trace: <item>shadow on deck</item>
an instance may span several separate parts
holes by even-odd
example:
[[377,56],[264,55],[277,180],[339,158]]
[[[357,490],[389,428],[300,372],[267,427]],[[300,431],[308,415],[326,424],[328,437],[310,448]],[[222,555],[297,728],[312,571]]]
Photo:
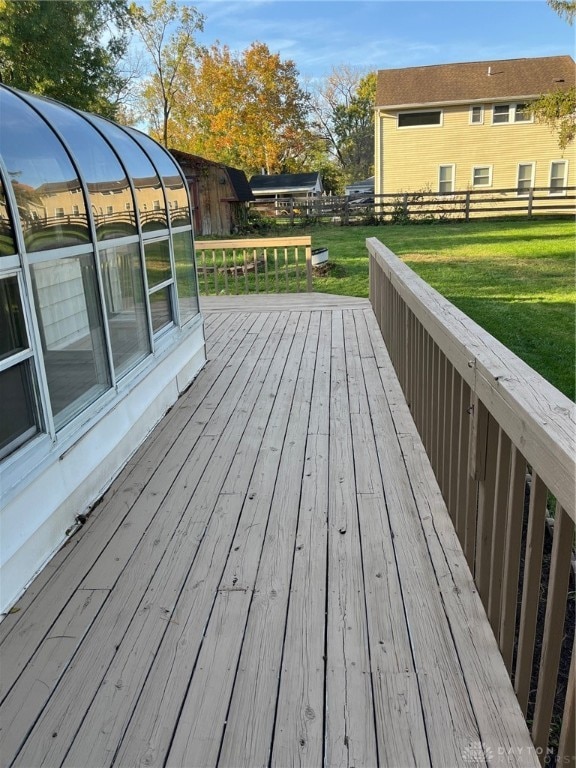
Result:
[[312,295],[204,300],[208,365],[136,453],[82,527],[48,565],[0,627],[2,658],[1,752],[4,766],[210,766],[386,766],[539,765],[536,754],[475,586],[368,301]]

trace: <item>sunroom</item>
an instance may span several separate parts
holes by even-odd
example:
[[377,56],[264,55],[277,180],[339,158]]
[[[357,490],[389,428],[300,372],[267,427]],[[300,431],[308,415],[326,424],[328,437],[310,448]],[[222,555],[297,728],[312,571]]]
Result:
[[205,363],[202,320],[199,309],[188,190],[178,165],[162,147],[140,132],[44,98],[0,86],[0,497],[2,610],[11,603],[74,527]]

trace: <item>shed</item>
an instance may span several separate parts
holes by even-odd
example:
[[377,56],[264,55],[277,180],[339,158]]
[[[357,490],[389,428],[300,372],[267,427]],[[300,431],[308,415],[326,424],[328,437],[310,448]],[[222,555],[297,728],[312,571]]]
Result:
[[237,231],[247,219],[247,203],[254,198],[244,171],[192,154],[177,150],[170,150],[184,171],[191,195],[195,232],[200,235],[230,235]]
[[323,188],[321,176],[319,172],[284,174],[269,175],[263,174],[253,175],[250,180],[250,186],[253,194],[256,198],[299,199],[320,196],[323,192]]
[[369,178],[346,185],[345,190],[345,195],[373,195],[375,187],[375,176],[368,177]]

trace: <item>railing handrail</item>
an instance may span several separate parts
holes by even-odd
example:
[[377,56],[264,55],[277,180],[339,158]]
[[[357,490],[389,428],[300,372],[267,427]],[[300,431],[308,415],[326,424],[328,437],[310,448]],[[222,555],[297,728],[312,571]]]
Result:
[[311,245],[311,236],[299,236],[297,237],[259,238],[244,239],[244,238],[221,240],[195,240],[195,246],[197,250],[223,249],[246,248],[253,248],[303,246],[307,246]]
[[369,252],[383,270],[396,290],[458,372],[480,399],[533,467],[573,520],[576,520],[574,486],[576,475],[576,405],[518,357],[431,287],[376,238],[368,238],[366,244]]

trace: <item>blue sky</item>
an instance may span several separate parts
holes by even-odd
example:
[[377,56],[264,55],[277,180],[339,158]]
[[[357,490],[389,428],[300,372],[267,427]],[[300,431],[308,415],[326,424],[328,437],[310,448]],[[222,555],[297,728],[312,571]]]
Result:
[[282,59],[293,59],[304,81],[314,82],[329,73],[332,67],[344,64],[366,70],[427,65],[441,63],[568,54],[574,56],[574,30],[542,0],[393,0],[201,0],[193,3],[206,17],[204,34],[199,35],[199,42],[207,45],[217,40],[235,50],[242,50],[255,40],[267,43],[271,50],[281,54]]

